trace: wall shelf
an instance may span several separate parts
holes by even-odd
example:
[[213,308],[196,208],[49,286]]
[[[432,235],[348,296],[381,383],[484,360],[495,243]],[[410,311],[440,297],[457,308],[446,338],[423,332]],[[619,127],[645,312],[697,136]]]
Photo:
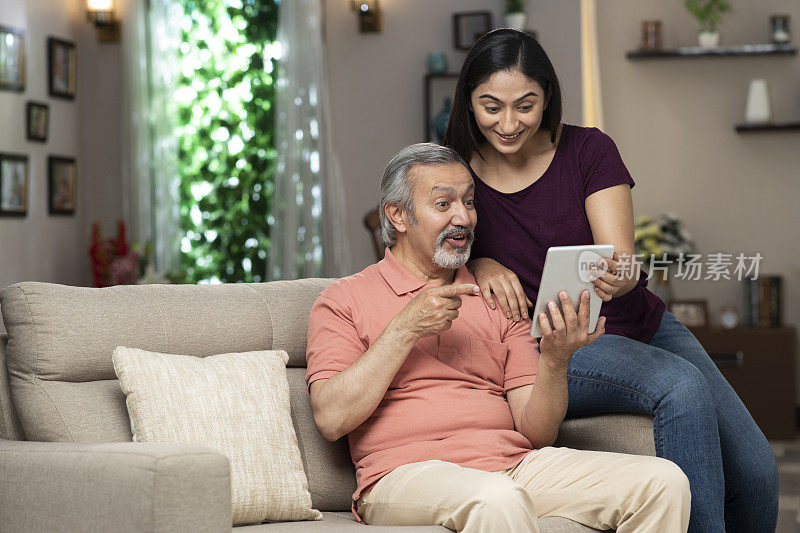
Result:
[[447,88],[444,92],[438,91],[439,97],[446,96],[452,97],[456,83],[460,73],[436,73],[438,74],[427,73],[424,77],[424,121],[425,133],[422,138],[427,142],[437,142],[433,130],[432,121],[435,116],[434,107],[434,94],[437,93],[434,89],[435,84],[441,89]]
[[630,51],[625,55],[630,60],[677,58],[722,57],[760,56],[765,55],[797,55],[797,47],[789,44],[748,44],[744,45],[723,46],[714,48],[686,47],[668,50],[650,51]]
[[800,121],[794,122],[775,123],[755,124],[740,124],[736,125],[735,129],[737,133],[766,132],[789,131],[800,131]]

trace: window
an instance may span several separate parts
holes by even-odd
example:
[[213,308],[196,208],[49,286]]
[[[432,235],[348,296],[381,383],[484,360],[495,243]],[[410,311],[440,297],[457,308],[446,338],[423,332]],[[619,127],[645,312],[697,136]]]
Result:
[[276,42],[279,0],[173,0],[181,7],[180,28],[180,51],[174,98],[177,105],[180,183],[178,192],[181,239],[180,267],[186,283],[254,282],[265,281],[270,243],[268,222],[272,205],[275,160],[273,103],[274,99],[274,70],[281,51]]

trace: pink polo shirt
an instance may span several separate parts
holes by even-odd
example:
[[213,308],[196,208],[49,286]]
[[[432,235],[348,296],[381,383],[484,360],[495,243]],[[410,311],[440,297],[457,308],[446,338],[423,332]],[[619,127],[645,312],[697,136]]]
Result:
[[[478,294],[463,296],[459,315],[450,328],[439,336],[424,337],[416,343],[392,381],[383,399],[371,416],[348,435],[351,456],[356,468],[357,488],[353,496],[354,506],[361,493],[395,468],[410,463],[436,459],[486,471],[494,471],[514,467],[532,448],[530,442],[517,431],[505,395],[507,390],[533,383],[538,369],[537,342],[529,335],[530,321],[514,322],[506,318],[498,306],[492,311]],[[338,280],[322,292],[311,310],[308,334],[306,380],[309,385],[316,380],[329,378],[344,370],[365,353],[392,320],[426,285],[408,271],[387,248],[385,259],[357,274]],[[456,271],[454,284],[475,284],[475,279],[465,266]]]

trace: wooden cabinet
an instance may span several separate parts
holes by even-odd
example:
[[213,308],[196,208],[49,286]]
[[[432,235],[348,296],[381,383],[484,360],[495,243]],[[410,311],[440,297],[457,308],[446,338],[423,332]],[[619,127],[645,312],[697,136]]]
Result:
[[774,329],[755,329],[739,328],[732,330],[712,328],[693,328],[692,332],[704,347],[725,377],[740,397],[768,439],[794,439],[796,434],[795,333],[794,328],[786,327]]

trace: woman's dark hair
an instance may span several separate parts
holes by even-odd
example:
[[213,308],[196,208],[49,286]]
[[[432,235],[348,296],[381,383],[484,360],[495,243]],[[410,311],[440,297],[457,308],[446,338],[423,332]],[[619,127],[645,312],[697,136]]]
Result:
[[451,113],[442,144],[453,149],[468,162],[473,152],[477,152],[483,158],[478,148],[478,141],[482,136],[470,107],[471,95],[474,90],[498,71],[518,70],[529,78],[539,83],[545,92],[545,101],[549,103],[543,113],[541,128],[549,129],[551,142],[555,142],[562,115],[562,99],[560,85],[553,66],[545,51],[534,37],[513,29],[504,28],[491,31],[481,37],[471,48],[461,69],[455,92]]

